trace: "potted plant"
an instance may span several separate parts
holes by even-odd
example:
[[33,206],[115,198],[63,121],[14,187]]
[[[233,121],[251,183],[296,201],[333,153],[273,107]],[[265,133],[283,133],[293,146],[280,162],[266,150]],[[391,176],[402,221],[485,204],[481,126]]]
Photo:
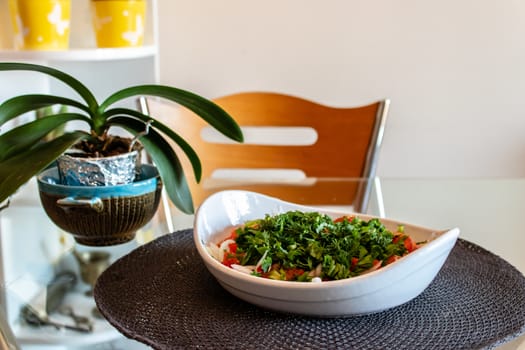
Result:
[[[0,71],[31,71],[46,74],[63,82],[73,89],[81,97],[82,101],[60,96],[40,94],[30,94],[13,97],[0,104],[0,128],[7,122],[23,114],[56,104],[68,107],[68,112],[47,115],[43,118],[38,118],[0,134],[0,204],[12,195],[21,186],[44,169],[70,148],[81,143],[87,144],[101,152],[114,137],[110,132],[111,127],[120,127],[128,131],[132,136],[129,141],[136,137],[153,160],[168,195],[175,206],[185,213],[193,213],[194,209],[190,191],[179,158],[167,140],[172,139],[187,156],[192,165],[195,177],[199,182],[201,174],[201,166],[199,158],[188,142],[180,137],[176,132],[157,120],[136,110],[115,106],[118,102],[131,97],[146,95],[167,99],[186,107],[194,112],[224,135],[242,143],[243,137],[240,128],[231,116],[213,102],[191,92],[168,86],[158,85],[142,85],[125,88],[114,93],[99,103],[87,87],[71,75],[56,69],[45,66],[25,63],[0,63]],[[81,129],[71,130],[49,138],[51,133],[70,121],[81,121],[87,124],[86,130]]]

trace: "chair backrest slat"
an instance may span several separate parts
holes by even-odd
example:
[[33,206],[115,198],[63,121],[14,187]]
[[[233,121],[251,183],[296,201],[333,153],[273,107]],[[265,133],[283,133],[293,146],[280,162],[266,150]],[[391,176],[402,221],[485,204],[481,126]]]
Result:
[[[311,128],[317,134],[317,139],[313,144],[301,145],[265,145],[212,142],[203,139],[201,131],[209,125],[185,108],[155,100],[148,100],[149,113],[167,124],[188,141],[200,157],[203,167],[202,184],[196,184],[191,175],[192,171],[186,171],[196,206],[213,191],[206,187],[212,174],[219,169],[299,169],[309,178],[350,178],[373,177],[387,112],[388,100],[382,100],[365,106],[342,108],[323,105],[302,98],[276,93],[260,92],[237,93],[213,100],[228,112],[241,127],[292,127]],[[300,187],[289,184],[253,184],[234,187],[254,190],[292,201],[305,204],[325,204],[320,201],[331,201],[312,185]],[[355,185],[347,186],[348,196],[341,195],[344,201],[352,203],[357,210],[365,210],[368,189]],[[185,169],[189,170],[189,164],[182,155],[181,160]]]

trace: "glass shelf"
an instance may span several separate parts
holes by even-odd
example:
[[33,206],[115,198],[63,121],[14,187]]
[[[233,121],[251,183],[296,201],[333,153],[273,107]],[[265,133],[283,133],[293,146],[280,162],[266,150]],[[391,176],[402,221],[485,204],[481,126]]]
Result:
[[62,51],[13,50],[0,50],[0,60],[7,61],[17,61],[21,60],[26,61],[106,61],[152,57],[157,54],[157,47],[154,45],[147,45],[147,46],[128,48],[74,48]]

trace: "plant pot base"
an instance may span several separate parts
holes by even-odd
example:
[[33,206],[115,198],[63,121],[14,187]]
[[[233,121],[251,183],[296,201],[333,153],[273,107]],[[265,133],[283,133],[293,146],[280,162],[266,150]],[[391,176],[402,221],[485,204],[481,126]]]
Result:
[[160,202],[162,183],[155,167],[143,165],[141,174],[143,178],[131,184],[112,186],[68,186],[51,183],[49,179],[58,180],[58,172],[56,167],[45,171],[39,178],[40,197],[43,208],[50,219],[59,227],[72,235],[77,243],[90,246],[105,246],[121,244],[134,239],[136,232],[153,218]]
[[135,238],[136,234],[135,232],[127,234],[118,236],[114,235],[109,237],[88,237],[73,235],[73,237],[76,243],[87,246],[92,246],[96,247],[109,246],[117,245],[129,242]]

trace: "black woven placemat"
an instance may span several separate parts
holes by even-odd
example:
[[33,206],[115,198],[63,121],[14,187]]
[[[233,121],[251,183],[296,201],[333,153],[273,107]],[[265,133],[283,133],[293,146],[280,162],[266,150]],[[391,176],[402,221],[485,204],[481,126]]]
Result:
[[422,294],[408,303],[380,313],[358,317],[323,319],[275,313],[251,305],[231,295],[222,288],[204,266],[194,246],[191,229],[164,236],[136,249],[113,264],[99,278],[94,293],[97,306],[110,323],[126,336],[158,349],[388,349],[490,349],[525,333],[525,277],[504,260],[478,246],[460,239],[436,278]]

